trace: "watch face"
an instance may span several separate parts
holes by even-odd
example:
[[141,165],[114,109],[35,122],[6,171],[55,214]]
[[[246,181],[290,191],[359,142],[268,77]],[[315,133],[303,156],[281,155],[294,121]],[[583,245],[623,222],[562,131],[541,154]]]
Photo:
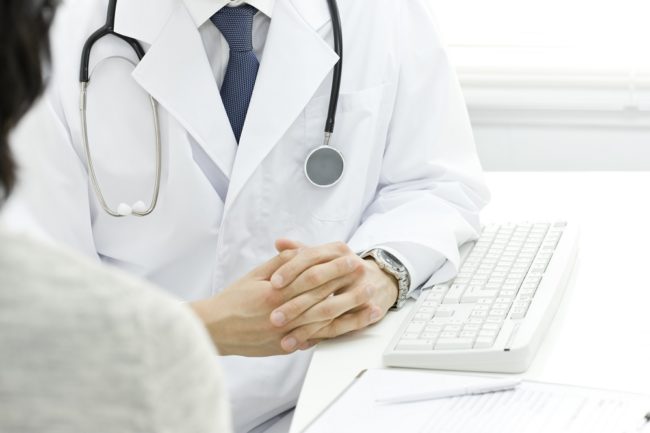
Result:
[[402,263],[398,260],[391,254],[383,250],[380,250],[379,254],[380,254],[382,259],[386,261],[387,264],[393,268],[397,269],[402,267]]

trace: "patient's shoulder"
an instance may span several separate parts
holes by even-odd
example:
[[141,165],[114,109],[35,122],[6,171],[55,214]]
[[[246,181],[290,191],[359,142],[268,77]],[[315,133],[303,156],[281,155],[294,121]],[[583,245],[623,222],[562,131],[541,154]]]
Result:
[[53,418],[72,428],[68,431],[91,431],[97,425],[105,425],[108,431],[128,431],[134,425],[144,426],[142,431],[157,431],[157,423],[182,427],[172,431],[228,431],[229,418],[214,349],[198,319],[181,302],[141,281],[77,255],[67,249],[44,244],[23,237],[0,233],[0,358],[4,367],[0,370],[0,394],[8,396],[3,404],[12,417],[0,417],[0,430],[6,431],[18,425],[26,431],[41,431]]
[[172,323],[176,326],[195,328],[196,332],[204,332],[189,309],[177,299],[140,279],[82,256],[67,248],[43,243],[22,235],[12,235],[0,231],[0,310],[14,312],[14,319],[33,326],[43,326],[44,330],[73,333],[82,336],[78,329],[103,329],[103,339],[131,339],[145,337],[153,332],[152,327],[165,327]]

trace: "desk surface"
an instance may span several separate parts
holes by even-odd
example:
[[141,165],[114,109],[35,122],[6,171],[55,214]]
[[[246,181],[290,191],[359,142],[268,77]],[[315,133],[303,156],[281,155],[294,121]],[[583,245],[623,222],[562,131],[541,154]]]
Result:
[[[492,202],[484,212],[484,221],[567,220],[578,224],[581,232],[578,257],[571,281],[556,316],[530,369],[523,376],[530,379],[650,393],[650,220],[650,173],[488,173],[487,179],[493,194]],[[392,313],[378,325],[364,331],[322,344],[315,351],[295,413],[291,433],[299,433],[339,394],[358,372],[366,368],[381,366],[381,356],[391,337],[408,312],[408,307],[399,312]]]

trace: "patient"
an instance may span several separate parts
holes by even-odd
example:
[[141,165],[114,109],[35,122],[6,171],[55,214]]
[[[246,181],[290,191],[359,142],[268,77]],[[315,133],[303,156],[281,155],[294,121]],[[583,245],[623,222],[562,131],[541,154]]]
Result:
[[[0,431],[4,433],[21,432],[77,433],[186,432],[230,432],[230,418],[213,347],[199,321],[180,303],[137,280],[108,271],[65,250],[43,245],[27,238],[0,231]],[[54,0],[0,0],[0,203],[6,199],[14,185],[15,173],[7,142],[8,134],[42,91],[41,61],[47,59],[48,29],[54,13]]]

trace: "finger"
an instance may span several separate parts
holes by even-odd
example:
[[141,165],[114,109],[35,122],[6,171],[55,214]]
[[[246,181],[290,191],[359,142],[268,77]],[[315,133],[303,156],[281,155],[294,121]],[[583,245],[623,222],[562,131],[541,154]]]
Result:
[[353,275],[349,275],[333,280],[317,288],[307,292],[290,300],[273,311],[270,316],[271,323],[277,327],[282,327],[294,320],[308,310],[334,293],[340,290],[344,287],[348,287],[353,281]]
[[329,282],[353,273],[357,273],[357,278],[361,277],[363,273],[361,270],[364,261],[355,255],[349,255],[337,258],[331,261],[316,265],[308,269],[301,274],[289,285],[283,289],[283,293],[286,299],[290,299],[326,284]]
[[306,343],[310,340],[310,336],[316,333],[329,324],[325,322],[323,323],[314,323],[304,326],[293,331],[281,340],[281,347],[285,352],[290,353],[300,349]]
[[329,297],[314,306],[296,319],[296,325],[326,321],[331,321],[347,313],[352,313],[356,309],[366,304],[371,301],[374,291],[372,286],[360,286],[341,294]]
[[285,250],[280,253],[265,263],[252,270],[250,273],[250,275],[257,279],[262,280],[268,280],[272,277],[273,273],[277,271],[280,267],[288,263],[298,255],[298,250]]
[[351,251],[345,243],[339,242],[320,246],[304,248],[300,252],[295,258],[284,264],[272,274],[271,280],[272,286],[278,289],[285,287],[294,281],[297,277],[308,269],[316,265],[330,261],[345,255],[351,255]]
[[379,321],[383,317],[383,313],[379,307],[375,306],[369,306],[358,312],[346,314],[334,320],[330,324],[311,336],[310,339],[330,339],[338,337],[357,330],[363,329],[370,325]]
[[275,247],[278,252],[281,252],[288,249],[293,249],[297,250],[306,247],[306,245],[301,243],[300,242],[288,239],[278,239],[275,243]]
[[298,350],[305,351],[310,349],[314,347],[324,340],[309,340],[308,342],[301,344],[298,348]]

